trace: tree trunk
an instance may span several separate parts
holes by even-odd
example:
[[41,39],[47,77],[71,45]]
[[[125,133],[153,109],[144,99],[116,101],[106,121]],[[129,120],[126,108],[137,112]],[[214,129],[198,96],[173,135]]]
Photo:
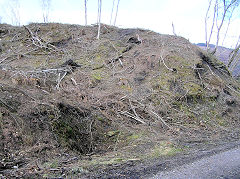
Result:
[[98,30],[97,39],[101,38],[100,37],[101,21],[101,12],[102,0],[98,0]]
[[111,13],[110,24],[111,26],[112,21],[112,17],[114,8],[115,0],[113,0],[112,10]]
[[85,27],[87,24],[87,0],[85,0]]
[[116,25],[116,21],[118,13],[118,9],[120,0],[118,0],[116,12],[114,23],[114,27]]

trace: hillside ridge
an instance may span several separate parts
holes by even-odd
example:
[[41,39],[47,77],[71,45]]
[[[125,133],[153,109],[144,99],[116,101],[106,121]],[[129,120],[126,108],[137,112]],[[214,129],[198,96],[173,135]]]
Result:
[[123,29],[102,24],[100,37],[97,41],[97,26],[84,26],[52,23],[44,24],[34,24],[18,27],[0,23],[0,136],[1,140],[0,149],[0,176],[9,178],[14,177],[50,177],[72,176],[76,177],[93,176],[110,165],[127,163],[172,156],[187,150],[194,145],[239,139],[240,122],[240,85],[230,74],[224,63],[182,37],[159,34],[150,30],[136,29]]

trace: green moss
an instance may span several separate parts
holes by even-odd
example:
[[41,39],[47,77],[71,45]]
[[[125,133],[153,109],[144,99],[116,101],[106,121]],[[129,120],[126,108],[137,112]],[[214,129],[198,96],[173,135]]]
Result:
[[114,47],[121,47],[125,45],[120,41],[116,41],[114,45],[116,46]]
[[99,81],[103,78],[100,73],[99,73],[96,72],[92,74],[92,78],[95,80],[98,80]]
[[181,109],[182,103],[182,102],[178,100],[179,101],[175,100],[176,101],[172,102],[173,107],[180,109]]
[[[58,127],[59,132],[57,133],[61,134],[62,137],[66,139],[66,140],[71,136],[73,135],[73,131],[72,127],[71,127],[66,123],[62,121],[58,123],[54,123],[56,127]],[[61,130],[61,133],[60,132]]]
[[97,116],[96,119],[102,122],[106,121],[105,120],[105,118]]
[[80,64],[85,67],[91,67],[91,63],[87,60],[86,61],[87,57],[83,56],[85,57],[80,57],[80,58],[75,60],[76,63],[79,64]]
[[48,118],[52,120],[53,118],[54,120],[55,116],[51,114],[47,116],[49,117]]
[[216,110],[212,110],[210,111],[211,115],[216,116],[218,114]]
[[109,131],[105,134],[109,137],[112,137],[117,135],[121,132],[118,130],[116,131]]
[[152,79],[150,83],[151,83],[152,88],[155,90],[163,90],[168,91],[169,89],[169,83],[168,81],[172,78],[168,76],[170,75],[168,75],[164,74],[164,71],[163,73],[160,77]]
[[188,95],[203,95],[203,89],[199,84],[188,82],[190,83],[185,83],[184,86],[184,88],[188,91]]
[[183,150],[182,148],[177,148],[172,144],[168,142],[163,142],[159,145],[157,145],[153,148],[151,154],[150,152],[150,157],[153,158],[157,158],[161,156],[171,156],[175,155],[180,152],[184,151]]
[[99,160],[92,160],[89,164],[93,166],[96,165],[109,165],[116,164],[124,162],[125,162],[129,159],[126,159],[117,157],[115,158],[109,158],[111,159],[107,158],[103,158]]
[[194,113],[190,111],[189,106],[185,106],[183,103],[181,106],[180,104],[180,109],[183,113],[184,111],[184,113],[189,119],[193,120],[197,120],[197,119]]
[[135,140],[139,139],[142,135],[142,133],[137,133],[139,134],[133,134],[127,137],[127,140],[131,140],[129,141],[134,140]]

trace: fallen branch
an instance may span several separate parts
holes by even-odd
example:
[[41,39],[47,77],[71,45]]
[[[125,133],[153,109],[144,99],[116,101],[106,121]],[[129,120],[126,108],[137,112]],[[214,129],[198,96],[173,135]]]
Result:
[[0,98],[0,102],[6,107],[9,109],[11,110],[9,111],[15,111],[15,109],[8,105],[4,100]]
[[155,115],[155,117],[163,123],[166,127],[171,128],[159,115],[155,112],[149,109],[147,110],[154,115]]
[[162,117],[161,117],[155,112],[151,109],[149,108],[151,107],[148,107],[145,105],[136,100],[135,102],[141,105],[148,114],[152,114],[153,115],[159,120],[164,124],[162,125],[164,125],[169,128],[171,128],[163,119]]
[[55,69],[48,69],[36,71],[28,71],[25,73],[41,73],[54,72],[58,73],[63,72],[70,72],[71,70],[70,69],[62,68],[57,68]]
[[4,58],[0,61],[0,64],[9,58],[11,57],[9,56]]
[[77,86],[77,82],[76,81],[72,76],[71,80],[75,86]]
[[57,82],[56,89],[59,90],[61,81],[63,80],[67,73],[66,71],[61,78],[61,74],[60,72],[58,78]]
[[174,72],[178,71],[174,68],[169,68],[165,63],[165,61],[162,54],[160,56],[161,60],[159,61],[163,61],[162,62],[166,68],[170,71]]
[[[123,63],[120,58],[122,58],[122,55],[120,55],[120,56],[115,59],[114,60],[115,61],[117,61],[117,59],[122,67],[123,67]],[[116,54],[117,57],[119,52],[120,53],[111,41],[109,41],[109,42],[115,50],[117,52],[117,56]],[[113,60],[112,60],[112,61],[113,61]]]
[[120,114],[122,114],[126,116],[136,120],[136,121],[141,123],[142,124],[147,124],[145,122],[138,118],[134,116],[131,116],[133,115],[129,113],[125,111],[126,112],[120,112]]
[[140,123],[147,124],[143,121],[142,120],[138,115],[135,110],[135,109],[132,104],[130,99],[129,98],[129,103],[131,108],[135,115],[139,122],[140,121],[142,122]]
[[44,49],[54,50],[58,51],[58,49],[53,45],[52,44],[43,42],[43,40],[36,35],[26,26],[23,27],[28,31],[28,32],[30,35],[32,39],[32,43],[36,46],[40,48],[46,48]]
[[239,95],[240,95],[240,92],[236,91],[235,89],[228,85],[225,86],[228,88]]

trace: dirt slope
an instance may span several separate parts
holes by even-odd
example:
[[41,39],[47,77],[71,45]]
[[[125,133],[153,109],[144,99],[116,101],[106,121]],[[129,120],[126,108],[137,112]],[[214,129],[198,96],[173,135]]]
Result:
[[0,170],[0,177],[64,177],[68,176],[77,177],[89,174],[99,168],[118,163],[132,162],[172,155],[184,151],[193,144],[235,139],[239,138],[240,111],[239,104],[240,90],[239,85],[230,75],[224,64],[217,60],[214,56],[210,56],[182,37],[163,35],[148,30],[134,29],[121,29],[114,27],[102,25],[100,40],[96,40],[97,26],[83,26],[60,24],[33,24],[23,27],[15,27],[0,23]]
[[[233,49],[228,48],[220,46],[217,48],[216,55],[220,61],[222,61],[226,66],[228,63],[229,55],[230,55],[233,50]],[[240,74],[240,65],[238,62],[232,72],[233,77],[237,78]],[[205,50],[206,50],[206,45],[203,43],[200,43],[196,44],[196,45]],[[210,45],[210,50],[213,50],[215,46],[211,44]]]

